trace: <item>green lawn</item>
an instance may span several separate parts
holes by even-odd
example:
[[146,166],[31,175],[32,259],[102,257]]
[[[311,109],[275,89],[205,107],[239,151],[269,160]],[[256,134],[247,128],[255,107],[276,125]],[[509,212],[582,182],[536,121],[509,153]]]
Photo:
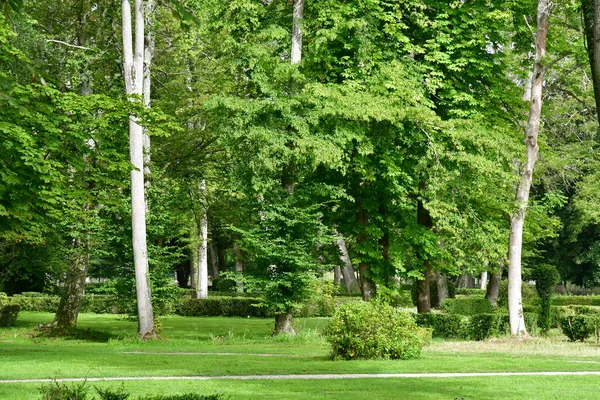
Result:
[[[328,347],[319,334],[327,319],[302,319],[297,322],[300,333],[297,338],[271,338],[272,321],[240,318],[189,318],[172,316],[164,319],[163,341],[142,342],[136,339],[136,323],[111,315],[81,314],[78,327],[95,331],[67,339],[37,337],[31,333],[37,324],[51,321],[53,315],[45,313],[22,312],[16,328],[0,328],[0,379],[132,376],[213,376],[234,375],[371,373],[561,371],[600,371],[600,348],[592,343],[567,343],[563,337],[522,341],[505,339],[485,342],[436,341],[424,350],[421,359],[405,361],[332,361],[328,359]],[[179,393],[197,391],[208,394],[218,392],[230,395],[232,399],[312,399],[322,398],[357,399],[400,398],[415,399],[494,398],[579,399],[596,398],[598,376],[521,377],[318,380],[241,381],[221,380],[195,381],[144,381],[126,382],[125,387],[136,393]],[[41,384],[2,384],[0,388],[0,399],[39,398],[38,391]],[[118,383],[90,382],[89,386],[118,386]]]

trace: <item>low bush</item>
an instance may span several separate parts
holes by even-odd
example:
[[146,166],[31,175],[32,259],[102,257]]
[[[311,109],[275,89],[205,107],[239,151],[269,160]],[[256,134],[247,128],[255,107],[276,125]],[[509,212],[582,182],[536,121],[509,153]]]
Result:
[[13,326],[17,320],[20,309],[19,305],[5,305],[0,307],[0,327],[6,327]]
[[430,313],[415,314],[415,320],[417,324],[422,327],[427,327],[432,329],[432,336],[442,338],[454,338],[458,339],[465,338],[467,334],[465,327],[468,318],[461,315],[455,314]]
[[33,311],[50,312],[54,313],[58,308],[60,300],[59,296],[26,296],[17,295],[7,298],[8,304],[18,305],[22,311]]
[[455,293],[457,294],[455,295],[460,295],[472,297],[484,297],[486,293],[486,289],[468,288],[457,288]]
[[483,298],[473,298],[467,297],[465,298],[446,299],[442,304],[442,310],[449,314],[454,314],[471,316],[471,315],[491,313],[494,312],[494,307],[489,302],[489,301]]
[[54,381],[52,384],[42,385],[40,392],[42,396],[42,400],[84,400],[89,399],[85,381],[76,384],[70,385]]
[[[522,282],[522,300],[523,304],[534,305],[539,305],[540,300],[536,290],[535,285],[526,282]],[[505,308],[508,304],[508,280],[502,280],[500,286],[499,294],[498,299],[498,306]]]
[[560,326],[563,333],[568,337],[570,341],[580,341],[582,342],[593,335],[597,335],[598,328],[600,324],[600,318],[595,316],[583,315],[568,315],[560,318]]
[[419,357],[423,346],[431,339],[431,331],[417,326],[410,314],[396,309],[384,303],[374,302],[353,302],[344,305],[334,314],[325,330],[325,337],[332,347],[332,359],[374,359],[378,358],[395,359],[407,359]]
[[239,297],[210,297],[206,299],[183,299],[180,303],[175,306],[175,314],[186,316],[214,316],[237,317],[254,317],[263,318],[273,316],[273,314],[266,309],[258,305],[261,300],[257,298]]
[[553,305],[560,306],[576,305],[587,306],[600,306],[600,296],[557,296],[553,298]]
[[505,335],[510,332],[509,326],[508,315],[497,313],[485,313],[471,316],[466,329],[469,339],[480,341],[484,340],[492,336],[498,336]]

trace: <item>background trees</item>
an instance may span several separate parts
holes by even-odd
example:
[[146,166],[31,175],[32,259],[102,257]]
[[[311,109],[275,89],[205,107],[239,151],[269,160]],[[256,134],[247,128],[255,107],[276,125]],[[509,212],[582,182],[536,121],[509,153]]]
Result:
[[[522,98],[533,53],[530,26],[535,19],[535,2],[403,2],[319,0],[303,4],[302,16],[286,1],[255,2],[250,0],[163,2],[152,4],[154,40],[152,110],[127,102],[121,76],[123,68],[121,8],[109,1],[74,0],[67,2],[30,2],[15,15],[16,2],[1,3],[11,15],[0,20],[1,135],[0,230],[4,290],[43,289],[47,280],[80,282],[86,275],[119,278],[118,290],[131,295],[133,283],[128,200],[132,189],[123,172],[129,167],[122,133],[129,115],[135,115],[153,139],[151,184],[145,188],[148,210],[148,248],[151,291],[154,298],[176,294],[173,279],[176,270],[180,287],[189,286],[190,260],[196,257],[205,220],[212,284],[237,282],[237,290],[266,292],[265,304],[286,315],[307,292],[309,282],[342,263],[334,242],[343,237],[365,301],[398,288],[398,281],[418,281],[418,310],[425,313],[431,307],[430,282],[463,275],[478,276],[483,269],[498,273],[506,261],[515,177],[526,105]],[[558,267],[563,280],[591,286],[598,279],[594,101],[584,37],[591,24],[572,17],[581,5],[568,2],[551,15],[548,48],[559,59],[545,75],[547,112],[542,112],[539,172],[535,172],[524,230],[523,269],[525,278],[538,264]],[[8,283],[19,270],[39,277],[35,287]],[[292,36],[302,27],[302,58],[292,58]]]

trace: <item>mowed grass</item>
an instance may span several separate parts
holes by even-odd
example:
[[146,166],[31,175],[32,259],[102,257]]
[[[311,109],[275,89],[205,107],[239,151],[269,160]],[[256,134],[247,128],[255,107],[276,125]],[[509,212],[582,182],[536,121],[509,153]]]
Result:
[[[0,328],[0,379],[159,376],[212,376],[290,374],[484,372],[580,371],[600,371],[600,348],[593,343],[567,343],[564,337],[557,336],[550,339],[513,340],[506,339],[481,342],[435,341],[424,350],[421,358],[414,360],[333,361],[328,358],[329,347],[320,334],[328,320],[320,318],[297,320],[298,337],[271,338],[272,320],[233,318],[190,318],[171,316],[163,319],[162,340],[142,342],[136,338],[137,323],[114,315],[81,314],[79,322],[80,333],[69,338],[38,337],[35,333],[35,326],[52,320],[53,314],[22,312],[15,328]],[[586,399],[598,398],[597,389],[598,376],[516,376],[510,377],[390,379],[288,380],[231,381],[227,380],[189,381],[146,381],[124,382],[125,388],[136,394],[161,394],[195,392],[208,394],[220,392],[234,399],[303,399],[329,398],[333,399],[396,398],[419,399],[455,398],[488,399],[508,398],[565,399],[569,398]],[[39,398],[40,383],[0,383],[0,399],[16,399]],[[118,387],[118,382],[90,382],[87,386]]]

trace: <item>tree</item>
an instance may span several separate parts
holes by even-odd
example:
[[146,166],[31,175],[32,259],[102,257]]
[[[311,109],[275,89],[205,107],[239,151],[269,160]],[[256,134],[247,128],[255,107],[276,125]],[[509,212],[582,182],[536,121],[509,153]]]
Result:
[[523,239],[523,230],[530,189],[532,184],[534,166],[538,157],[538,137],[540,125],[543,98],[542,91],[545,73],[547,69],[546,50],[547,35],[549,24],[548,20],[552,5],[548,0],[539,0],[537,10],[537,29],[535,39],[535,59],[531,85],[531,95],[529,116],[525,134],[526,158],[524,165],[518,165],[520,178],[515,197],[516,209],[511,217],[511,225],[509,251],[508,282],[508,303],[511,335],[523,336],[527,335],[523,314],[523,309],[521,296],[522,276],[521,258]]
[[[132,227],[136,290],[137,298],[139,335],[143,339],[155,336],[154,318],[150,295],[150,290],[148,276],[148,260],[146,238],[146,227],[145,212],[146,208],[144,190],[144,154],[143,129],[137,116],[131,115],[129,119],[130,149],[130,156],[133,167],[131,171]],[[132,101],[139,101],[143,93],[144,61],[144,16],[142,0],[135,0],[134,6],[135,14],[135,47],[133,46],[132,35],[131,5],[129,0],[122,0],[123,72],[127,94]]]

